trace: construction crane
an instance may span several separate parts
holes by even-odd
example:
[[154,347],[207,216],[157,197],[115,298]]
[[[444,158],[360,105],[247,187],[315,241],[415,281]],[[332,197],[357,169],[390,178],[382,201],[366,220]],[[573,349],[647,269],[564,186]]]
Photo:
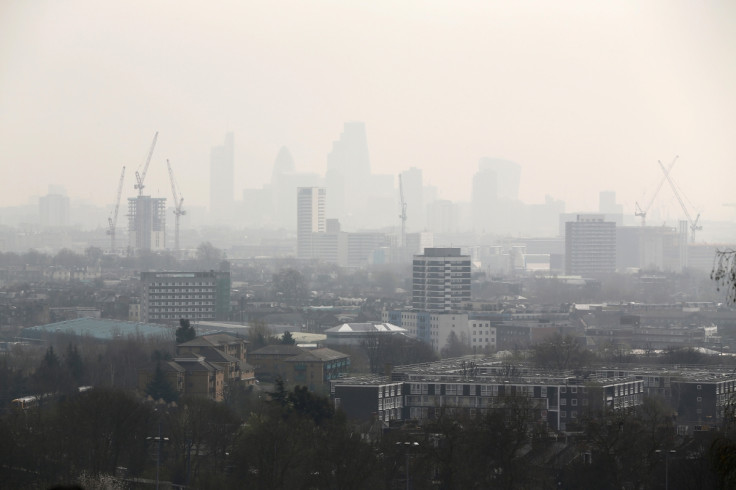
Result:
[[640,206],[638,202],[635,202],[635,216],[642,218],[642,226],[646,226],[646,218],[647,214],[659,192],[664,183],[678,158],[676,155],[673,160],[665,171],[664,169],[665,174],[660,181],[647,205],[643,210]]
[[664,166],[661,161],[658,162],[676,197],[682,209],[686,216],[691,232],[691,242],[695,242],[695,232],[703,228],[698,224],[700,216],[699,212],[693,221],[692,218],[681,196],[677,186]]
[[405,248],[406,244],[406,227],[407,213],[406,215],[407,204],[404,198],[403,187],[401,174],[399,174],[399,180],[400,202],[400,210],[401,214],[398,216],[401,220],[401,227],[400,246]]
[[123,165],[119,181],[117,193],[114,210],[112,216],[108,218],[108,223],[109,227],[106,233],[111,236],[111,253],[115,253],[115,241],[116,225],[118,214],[125,172],[125,167]]
[[180,249],[180,216],[187,214],[182,208],[184,198],[179,194],[174,176],[173,170],[168,159],[167,160],[167,165],[171,183],[171,187],[174,201],[175,227],[175,254],[179,255]]
[[144,188],[144,182],[148,169],[157,140],[158,132],[156,132],[153,139],[143,170],[141,175],[136,169],[135,175],[136,179],[136,183],[134,184],[134,188],[138,190],[138,195],[141,196]]

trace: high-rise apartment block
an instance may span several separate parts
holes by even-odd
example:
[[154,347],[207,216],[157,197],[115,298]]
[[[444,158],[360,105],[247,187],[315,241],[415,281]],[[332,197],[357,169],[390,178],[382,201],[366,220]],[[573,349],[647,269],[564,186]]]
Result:
[[413,259],[413,276],[412,309],[417,310],[435,312],[445,312],[461,310],[463,304],[471,300],[471,264],[469,255],[461,255],[460,248],[426,248],[423,255],[415,255]]
[[153,198],[149,196],[139,196],[128,200],[128,222],[129,244],[130,249],[136,251],[153,251],[164,250],[166,246],[166,198]]
[[153,323],[174,323],[183,318],[193,321],[224,320],[228,318],[230,306],[230,293],[231,285],[229,272],[207,271],[209,272],[141,272],[141,321]]
[[313,233],[326,233],[326,189],[318,187],[299,187],[297,190],[297,258],[308,259],[314,257],[314,252]]
[[612,273],[616,271],[616,223],[611,221],[605,221],[603,215],[597,214],[586,215],[579,214],[576,221],[569,221],[565,223],[565,272],[569,275],[594,275]]

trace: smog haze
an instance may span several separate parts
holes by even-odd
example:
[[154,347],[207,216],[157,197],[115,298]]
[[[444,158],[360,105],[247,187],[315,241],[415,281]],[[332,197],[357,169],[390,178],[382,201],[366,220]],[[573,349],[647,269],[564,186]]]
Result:
[[[423,169],[425,182],[436,186],[442,198],[467,202],[480,158],[508,158],[522,166],[519,198],[528,203],[543,202],[545,194],[566,201],[568,210],[596,210],[599,190],[614,190],[626,213],[633,213],[635,201],[645,202],[662,175],[657,163],[681,156],[672,174],[705,219],[729,219],[735,159],[733,140],[736,130],[736,5],[727,1],[704,2],[449,2],[331,2],[174,2],[8,1],[0,6],[0,158],[6,176],[0,206],[23,205],[53,184],[63,186],[72,199],[85,199],[100,206],[112,204],[121,165],[133,172],[143,164],[155,130],[161,133],[148,176],[151,194],[169,196],[166,157],[177,168],[179,185],[190,206],[208,206],[210,153],[229,131],[234,134],[235,197],[267,182],[280,147],[289,147],[297,171],[324,175],[327,156],[348,120],[365,123],[372,172],[395,175],[413,166]],[[125,194],[133,196],[132,179],[127,179]],[[670,192],[665,198],[678,211]]]

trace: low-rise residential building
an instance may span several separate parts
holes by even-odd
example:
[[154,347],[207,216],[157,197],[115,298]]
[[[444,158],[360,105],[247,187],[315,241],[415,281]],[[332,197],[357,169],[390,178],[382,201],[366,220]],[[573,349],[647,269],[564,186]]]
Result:
[[337,379],[346,374],[350,365],[350,357],[337,351],[327,348],[303,349],[302,353],[284,360],[284,381],[289,384],[305,386],[311,391],[320,391],[326,389],[332,379]]
[[308,349],[290,345],[275,344],[266,346],[253,352],[249,356],[250,363],[254,366],[256,376],[265,381],[274,381],[279,378],[288,385],[300,385],[308,387],[312,391],[324,390],[331,381],[345,375],[350,369],[350,356],[328,348]]
[[332,397],[334,398],[335,408],[341,409],[354,420],[371,420],[390,421],[402,419],[403,403],[403,382],[393,382],[387,377],[377,376],[348,378],[332,384]]
[[406,335],[407,329],[388,323],[365,323],[346,323],[325,330],[326,340],[329,344],[336,345],[359,345],[364,342],[384,336],[399,335]]
[[469,319],[468,322],[469,340],[470,346],[474,352],[479,352],[484,351],[488,352],[495,351],[497,346],[496,333],[496,327],[492,325],[490,320]]
[[[544,422],[552,429],[565,431],[569,426],[574,427],[588,411],[617,410],[633,407],[642,404],[644,393],[643,381],[633,376],[608,378],[593,376],[584,377],[567,372],[549,373],[522,367],[511,367],[507,364],[489,360],[455,359],[420,365],[396,367],[391,377],[345,378],[332,381],[331,392],[336,404],[351,418],[365,418],[368,411],[384,421],[412,419],[420,422],[436,418],[442,414],[464,414],[471,417],[505,406],[513,400],[527,400],[534,414],[534,420]],[[390,399],[402,393],[402,400],[391,399],[387,408],[385,396],[387,386]],[[401,388],[395,385],[403,382]]]
[[245,361],[248,341],[228,333],[219,333],[200,336],[190,341],[177,345],[177,356],[188,354],[193,354],[204,357],[208,362],[220,367],[224,371],[226,384],[230,385],[234,384],[247,385],[255,384],[255,375],[253,367]]
[[689,433],[695,430],[707,430],[721,425],[728,414],[733,412],[736,402],[736,374],[733,369],[716,367],[709,369],[698,367],[685,366],[675,368],[670,366],[658,368],[649,367],[623,368],[600,368],[596,371],[602,376],[632,376],[642,380],[646,395],[659,398],[671,408],[673,418],[678,427],[678,432],[682,434]]
[[225,377],[225,371],[220,367],[205,360],[205,358],[191,353],[187,353],[170,361],[161,361],[139,371],[138,382],[138,388],[144,393],[155,374],[157,364],[161,368],[166,379],[174,390],[180,395],[205,397],[215,401],[222,401],[224,397]]
[[381,315],[383,323],[389,323],[406,329],[409,336],[416,338],[430,344],[435,351],[439,352],[447,343],[449,336],[454,332],[457,339],[469,346],[472,345],[472,336],[468,321],[468,313],[442,313],[426,311],[384,310]]

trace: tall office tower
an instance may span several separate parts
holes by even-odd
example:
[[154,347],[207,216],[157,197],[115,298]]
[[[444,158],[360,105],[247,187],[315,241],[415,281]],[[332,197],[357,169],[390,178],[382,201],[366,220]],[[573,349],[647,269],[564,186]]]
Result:
[[489,158],[486,157],[479,160],[479,171],[491,171],[496,174],[497,186],[495,192],[499,199],[505,199],[518,200],[518,195],[520,183],[521,167],[516,163],[508,160]]
[[234,152],[233,133],[226,134],[224,144],[220,146],[216,146],[211,149],[210,174],[210,214],[212,219],[216,222],[221,223],[225,223],[233,216],[234,194]]
[[458,232],[459,212],[457,205],[451,201],[447,200],[435,200],[428,205],[426,210],[427,220],[427,225],[430,231],[436,234],[445,233],[454,233]]
[[210,271],[206,272],[141,272],[141,321],[157,323],[177,323],[182,318],[194,321],[215,320],[227,320],[230,309],[230,293],[231,287],[230,272],[222,271]]
[[473,225],[476,230],[482,232],[491,232],[494,227],[494,215],[497,211],[498,203],[498,177],[495,171],[487,168],[480,168],[473,177],[471,201]]
[[39,206],[40,224],[43,226],[56,227],[69,225],[69,198],[63,192],[63,190],[50,187],[48,195],[39,198]]
[[297,204],[297,194],[293,191],[300,187],[323,187],[323,180],[318,174],[310,173],[301,173],[295,172],[293,159],[287,147],[281,147],[274,163],[270,188],[271,192],[271,201],[269,202],[272,225],[292,230],[296,227],[296,217],[294,210]]
[[312,233],[326,233],[326,189],[318,187],[299,187],[297,190],[297,257],[301,259],[308,259],[314,257],[314,249],[313,244]]
[[135,251],[153,251],[164,250],[166,246],[166,232],[165,228],[166,220],[166,198],[152,198],[148,196],[139,196],[128,200],[128,218],[129,248]]
[[335,169],[340,171],[344,175],[350,178],[360,178],[358,177],[369,175],[371,171],[365,126],[364,122],[349,122],[344,124],[344,128],[338,141],[333,142],[333,147],[331,151],[328,155],[327,166],[327,170]]
[[413,259],[413,274],[412,307],[415,310],[436,312],[459,311],[465,302],[471,301],[471,268],[470,255],[461,255],[460,248],[425,248],[423,255],[415,255]]
[[579,214],[576,221],[569,221],[565,223],[565,272],[569,275],[592,275],[612,273],[616,271],[616,223],[611,221],[605,221],[603,215],[597,214],[585,215]]
[[623,214],[623,205],[616,203],[616,191],[601,191],[599,194],[599,213],[610,215]]
[[339,139],[333,143],[333,147],[327,157],[326,185],[331,197],[329,207],[330,215],[340,218],[361,211],[365,203],[366,191],[366,185],[371,175],[370,163],[365,126],[363,122],[347,122]]

